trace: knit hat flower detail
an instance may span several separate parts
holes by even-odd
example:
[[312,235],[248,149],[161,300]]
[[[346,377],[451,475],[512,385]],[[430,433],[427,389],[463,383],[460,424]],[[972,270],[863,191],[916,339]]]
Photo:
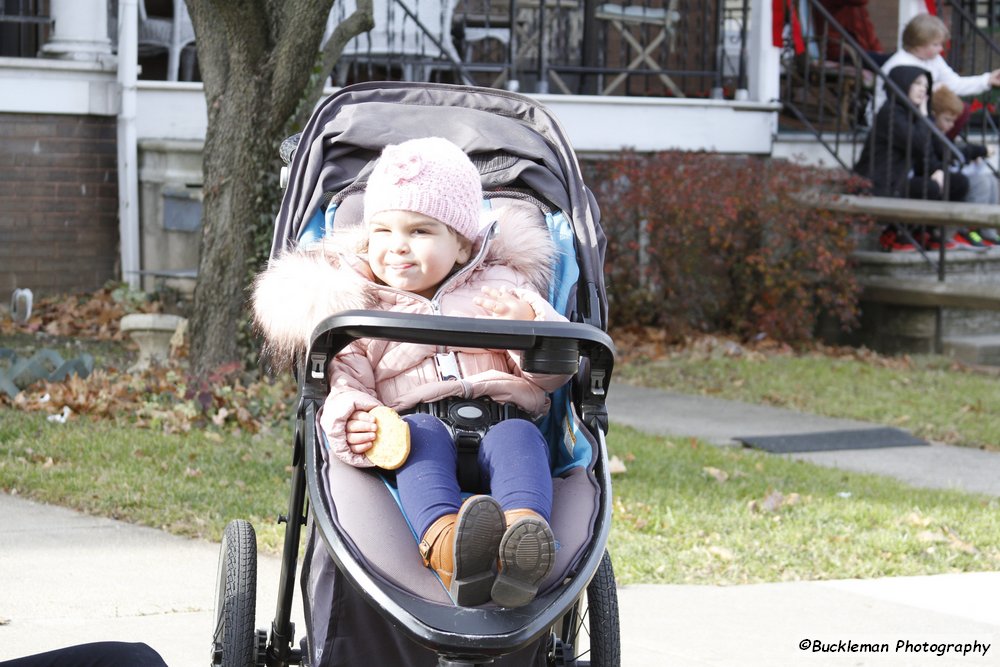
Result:
[[399,146],[390,146],[384,151],[381,159],[388,161],[385,166],[386,174],[392,184],[398,185],[411,180],[417,176],[423,167],[423,162],[419,155],[406,153],[398,150]]
[[480,174],[465,152],[451,141],[438,137],[426,137],[388,146],[383,151],[368,178],[364,199],[364,220],[367,225],[376,214],[391,210],[404,210],[426,215],[452,228],[455,232],[473,242],[483,229],[482,214],[482,188]]

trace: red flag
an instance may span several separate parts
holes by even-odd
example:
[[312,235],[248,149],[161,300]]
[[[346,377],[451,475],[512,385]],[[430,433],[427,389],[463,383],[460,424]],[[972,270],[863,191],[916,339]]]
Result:
[[783,33],[786,20],[790,23],[792,39],[796,56],[805,52],[805,46],[802,28],[797,10],[793,0],[772,0],[772,44],[777,47],[783,47]]

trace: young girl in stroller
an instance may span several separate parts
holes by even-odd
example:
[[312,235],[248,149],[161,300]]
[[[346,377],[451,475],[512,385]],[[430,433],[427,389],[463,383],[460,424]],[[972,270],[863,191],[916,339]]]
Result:
[[[548,394],[566,383],[570,376],[527,373],[519,365],[519,354],[504,350],[452,349],[418,344],[360,339],[341,352],[329,364],[330,391],[319,420],[333,453],[355,467],[373,467],[367,456],[378,430],[371,409],[384,405],[403,413],[410,430],[411,453],[394,475],[400,504],[417,537],[424,564],[436,571],[456,605],[469,606],[492,602],[507,608],[529,604],[554,565],[556,542],[549,524],[552,507],[552,484],[547,443],[532,420],[548,412]],[[415,313],[525,320],[566,321],[541,295],[549,281],[555,251],[550,236],[516,205],[484,213],[480,173],[462,150],[447,139],[428,137],[386,147],[370,174],[363,201],[363,227],[347,237],[326,242],[321,253],[290,253],[272,264],[255,286],[255,318],[272,345],[291,348],[310,333],[294,326],[312,326],[319,318],[353,307]],[[466,420],[485,420],[480,429],[471,491],[478,493],[463,501],[458,472],[462,437],[470,434]],[[287,285],[318,285],[297,313]]]

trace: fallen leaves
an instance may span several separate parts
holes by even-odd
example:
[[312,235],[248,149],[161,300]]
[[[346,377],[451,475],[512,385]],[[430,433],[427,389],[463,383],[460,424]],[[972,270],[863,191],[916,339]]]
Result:
[[747,503],[748,509],[753,513],[767,513],[774,514],[779,512],[783,509],[797,505],[802,499],[799,493],[791,493],[786,496],[779,491],[771,490],[761,499],[753,499]]
[[[166,365],[152,367],[138,374],[125,374],[98,368],[86,379],[74,375],[61,382],[40,381],[22,391],[12,399],[0,393],[0,404],[26,411],[47,413],[49,422],[66,423],[83,416],[128,423],[141,428],[161,429],[166,433],[220,430],[257,432],[287,418],[289,408],[294,402],[295,386],[290,376],[270,381],[243,373],[239,363],[220,368],[205,382],[190,378],[176,362]],[[125,287],[111,286],[84,295],[50,297],[38,300],[28,321],[20,325],[9,318],[0,318],[0,334],[43,333],[80,340],[124,340],[119,325],[120,318],[129,312],[161,312],[161,304]]]
[[729,478],[729,473],[714,467],[707,466],[702,468],[702,471],[708,476],[720,483],[725,483]]
[[649,518],[656,515],[652,507],[646,503],[638,502],[625,503],[617,497],[614,502],[614,513],[615,521],[624,524],[628,524],[632,529],[640,531],[656,528],[650,525]]
[[124,338],[119,326],[120,319],[129,312],[158,312],[162,309],[158,302],[149,300],[142,294],[117,285],[110,285],[93,292],[77,295],[63,295],[41,298],[34,303],[31,316],[26,323],[17,323],[6,317],[0,318],[0,334],[29,333],[43,332],[49,335],[104,340],[120,340]]
[[608,470],[611,475],[627,473],[627,468],[622,460],[616,455],[610,458],[608,462]]
[[900,522],[904,526],[921,529],[913,536],[919,543],[928,545],[925,550],[928,554],[933,554],[938,546],[943,546],[953,551],[972,555],[980,553],[976,546],[962,538],[958,533],[948,526],[943,524],[938,525],[934,519],[915,511],[903,517]]
[[977,554],[978,550],[974,545],[964,540],[951,529],[943,525],[939,531],[930,530],[920,531],[915,537],[919,542],[932,545],[925,550],[929,553],[934,553],[937,545],[947,546],[950,550],[968,554]]
[[723,561],[729,562],[734,560],[735,556],[733,551],[725,547],[714,545],[707,548],[708,553],[717,558]]
[[702,471],[707,477],[712,479],[721,484],[728,482],[731,479],[744,478],[748,477],[746,473],[738,469],[730,472],[711,466],[703,466]]
[[74,375],[62,382],[40,382],[21,392],[14,399],[0,398],[0,404],[6,403],[23,411],[48,413],[50,421],[65,422],[81,416],[127,422],[137,427],[159,429],[167,433],[183,433],[212,426],[220,430],[257,432],[288,417],[288,409],[294,400],[295,388],[291,378],[256,380],[239,373],[217,377],[212,383],[201,383],[184,375],[180,368],[157,366],[135,375],[112,373],[99,369],[84,379]]

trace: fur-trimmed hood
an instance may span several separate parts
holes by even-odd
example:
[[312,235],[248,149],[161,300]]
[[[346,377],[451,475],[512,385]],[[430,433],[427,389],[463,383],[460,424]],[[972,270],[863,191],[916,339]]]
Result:
[[[313,330],[323,319],[343,311],[357,309],[369,310],[381,307],[380,291],[387,289],[373,281],[364,253],[365,229],[352,231],[338,232],[321,243],[287,252],[273,261],[254,281],[252,298],[254,326],[265,339],[264,354],[276,368],[289,367],[308,347]],[[504,266],[525,277],[540,294],[547,295],[555,263],[556,248],[537,208],[529,204],[513,203],[495,211],[497,220],[492,233],[487,233],[475,246],[470,267],[445,283],[442,290],[450,290],[464,283],[477,272],[495,266]]]

